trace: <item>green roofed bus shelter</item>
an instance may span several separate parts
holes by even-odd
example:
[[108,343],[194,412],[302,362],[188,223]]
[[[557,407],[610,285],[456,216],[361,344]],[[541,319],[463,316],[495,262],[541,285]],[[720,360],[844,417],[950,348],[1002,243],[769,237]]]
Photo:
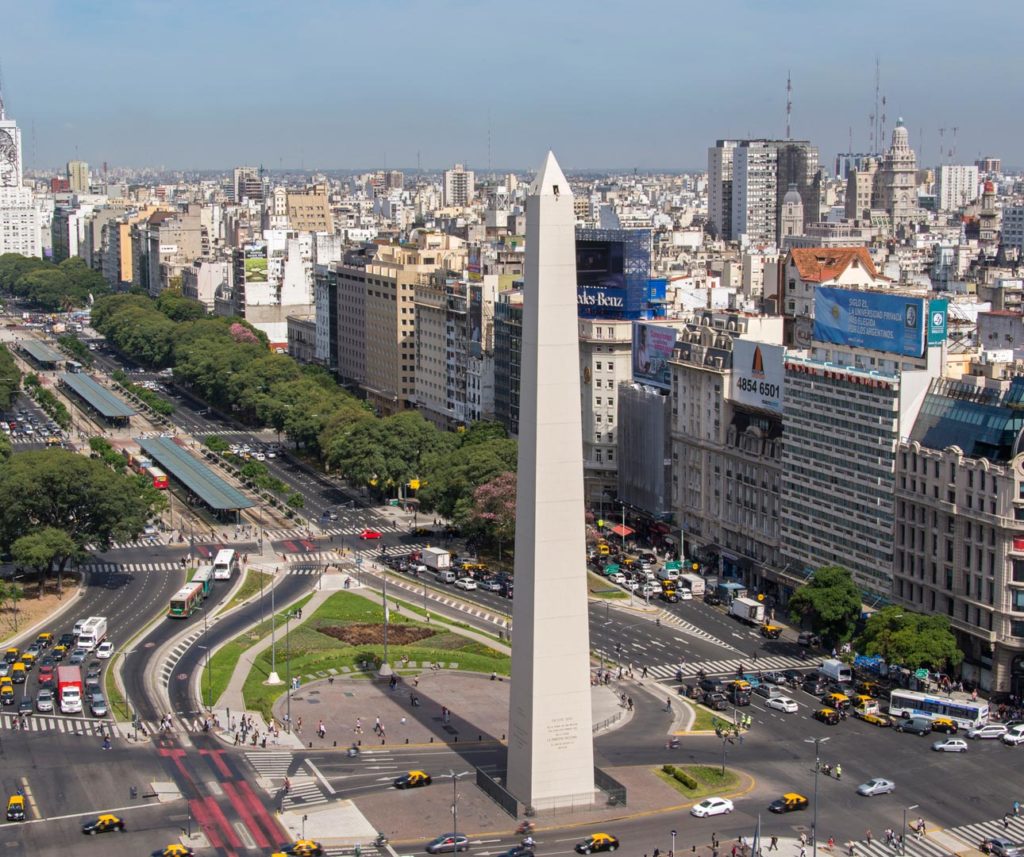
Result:
[[120,398],[86,374],[65,372],[59,376],[59,383],[66,392],[87,410],[97,415],[108,424],[120,426],[129,426],[130,418],[137,413]]
[[188,453],[170,438],[164,437],[140,438],[136,440],[143,452],[152,459],[172,477],[180,483],[196,498],[207,506],[219,517],[223,519],[231,512],[237,513],[242,509],[256,505],[240,491],[225,481],[201,461]]
[[48,371],[57,370],[66,357],[51,347],[37,340],[27,339],[20,343],[20,350],[30,358],[32,362],[40,368]]

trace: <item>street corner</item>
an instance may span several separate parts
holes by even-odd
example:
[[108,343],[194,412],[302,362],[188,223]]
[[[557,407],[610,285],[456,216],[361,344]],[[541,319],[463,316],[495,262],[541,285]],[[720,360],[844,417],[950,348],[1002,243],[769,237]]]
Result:
[[343,799],[318,808],[312,808],[300,811],[288,810],[277,814],[281,825],[289,832],[289,837],[296,840],[309,838],[330,846],[351,846],[373,842],[379,831],[352,800]]

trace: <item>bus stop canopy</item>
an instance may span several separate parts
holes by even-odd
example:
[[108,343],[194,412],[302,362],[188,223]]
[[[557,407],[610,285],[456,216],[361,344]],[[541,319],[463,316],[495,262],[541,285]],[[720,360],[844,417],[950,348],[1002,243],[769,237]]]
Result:
[[106,419],[128,419],[137,412],[131,408],[120,398],[85,374],[77,373],[61,373],[60,378],[61,383],[72,391]]
[[216,511],[228,511],[249,508],[256,505],[240,491],[226,482],[201,461],[189,454],[170,438],[158,437],[154,438],[140,438],[136,441],[144,452],[212,509]]
[[49,346],[36,340],[28,339],[20,343],[21,349],[32,357],[37,363],[44,364],[57,364],[65,360],[64,356]]

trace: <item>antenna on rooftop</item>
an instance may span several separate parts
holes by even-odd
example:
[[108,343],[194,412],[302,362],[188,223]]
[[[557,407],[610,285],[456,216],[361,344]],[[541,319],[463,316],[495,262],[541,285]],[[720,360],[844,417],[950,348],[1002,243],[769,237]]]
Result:
[[791,77],[791,73],[787,70],[787,81],[786,90],[787,94],[786,99],[786,130],[785,139],[790,141],[791,137],[792,90]]

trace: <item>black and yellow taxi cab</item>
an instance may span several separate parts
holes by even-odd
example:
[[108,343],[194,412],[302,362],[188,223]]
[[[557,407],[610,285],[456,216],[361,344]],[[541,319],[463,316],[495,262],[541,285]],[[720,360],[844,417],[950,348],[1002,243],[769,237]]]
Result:
[[62,661],[66,655],[67,651],[67,646],[63,644],[58,644],[51,650],[51,655],[56,662]]
[[27,670],[25,663],[19,660],[12,664],[10,670],[10,677],[14,684],[20,684],[26,682]]
[[837,710],[845,710],[851,707],[851,700],[846,694],[838,692],[831,692],[824,695],[821,699],[822,704],[827,707]]
[[180,843],[172,843],[161,849],[152,852],[152,857],[194,857],[194,850]]
[[36,654],[30,651],[26,651],[21,656],[20,660],[25,666],[26,670],[31,670],[35,663],[36,659]]
[[51,632],[43,632],[38,634],[35,643],[42,649],[47,649],[53,644],[54,636]]
[[26,817],[25,808],[25,799],[20,793],[9,797],[7,808],[6,817],[8,821],[24,821]]
[[841,718],[839,712],[831,708],[822,708],[817,710],[812,714],[813,718],[825,724],[830,726],[838,724]]
[[124,832],[126,828],[123,819],[111,813],[103,813],[83,824],[82,829],[83,834],[92,835],[113,831]]
[[877,709],[877,703],[875,699],[869,695],[857,693],[850,697],[851,703],[854,708],[870,710]]
[[932,719],[932,731],[948,734],[956,734],[958,730],[958,724],[950,718],[942,716],[937,716]]
[[7,706],[13,706],[15,703],[15,695],[11,677],[0,677],[0,704]]
[[402,789],[413,788],[430,785],[432,781],[431,776],[423,771],[419,770],[412,770],[407,773],[396,778],[393,784],[395,788]]
[[781,797],[772,802],[769,806],[769,810],[775,813],[786,813],[807,808],[808,804],[808,799],[803,795],[796,793],[786,793]]
[[782,627],[770,623],[761,624],[760,632],[762,636],[771,639],[777,639],[781,636],[783,629]]
[[284,854],[294,857],[320,857],[323,853],[323,848],[321,844],[313,840],[300,839],[283,849]]
[[876,699],[881,698],[884,692],[882,688],[877,682],[869,681],[862,681],[857,684],[856,689],[858,693],[869,696]]
[[866,723],[879,727],[884,728],[892,726],[892,720],[890,716],[879,712],[875,712],[862,708],[857,708],[853,710],[854,716]]
[[15,647],[6,648],[3,659],[5,663],[12,664],[19,660],[19,649]]
[[611,852],[616,850],[620,844],[619,840],[615,836],[605,833],[595,833],[584,840],[576,844],[575,851],[581,854],[588,854],[602,852]]

